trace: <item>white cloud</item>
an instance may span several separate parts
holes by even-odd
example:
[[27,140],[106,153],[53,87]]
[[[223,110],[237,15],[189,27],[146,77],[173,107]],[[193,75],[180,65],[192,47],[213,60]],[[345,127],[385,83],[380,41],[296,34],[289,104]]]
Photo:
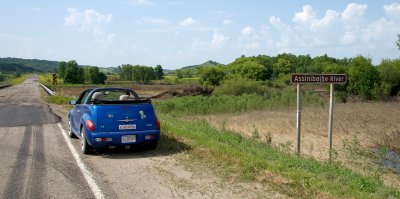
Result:
[[246,27],[241,30],[241,34],[246,37],[248,37],[252,35],[253,33],[254,35],[254,28],[253,28],[249,26]]
[[226,19],[224,20],[223,20],[222,24],[228,26],[228,25],[232,25],[234,22],[232,20]]
[[398,3],[392,3],[394,4],[387,5],[386,4],[383,8],[387,16],[394,20],[399,21],[400,21],[400,4]]
[[226,41],[228,41],[229,38],[225,36],[224,35],[219,33],[216,30],[213,35],[213,37],[212,42],[211,42],[213,46],[217,47],[221,47]]
[[290,29],[289,26],[288,26],[281,22],[280,18],[275,16],[271,16],[269,19],[269,23],[275,28],[282,31]]
[[164,26],[168,25],[171,23],[167,20],[162,18],[144,18],[142,21],[149,24]]
[[185,19],[180,22],[179,25],[183,27],[188,27],[193,26],[198,23],[197,22],[197,21],[192,18],[193,17],[189,17]]
[[115,37],[115,33],[109,33],[106,29],[107,25],[112,21],[112,14],[103,14],[91,9],[88,9],[80,13],[77,9],[72,8],[68,8],[68,15],[64,19],[64,25],[72,27],[76,29],[81,32],[88,32],[94,35],[94,40],[105,47],[110,44],[112,44]]
[[261,46],[262,45],[258,42],[252,41],[254,42],[248,42],[245,47],[249,49],[259,49]]
[[340,39],[341,44],[348,45],[354,44],[356,41],[358,37],[356,33],[354,32],[345,32],[341,38]]
[[318,19],[313,22],[311,26],[312,29],[315,30],[319,30],[329,28],[333,28],[337,27],[337,23],[340,21],[339,16],[340,18],[340,13],[337,12],[332,10],[328,10],[323,18],[319,20]]
[[295,13],[295,15],[292,20],[296,23],[311,23],[315,20],[316,14],[313,9],[310,5],[305,5],[304,7],[303,5],[303,10],[304,11]]
[[344,23],[349,24],[358,24],[362,21],[360,21],[364,15],[364,14],[368,7],[367,5],[364,5],[353,3],[349,4],[348,4],[344,11],[341,14],[341,18]]
[[363,43],[365,43],[369,49],[383,48],[393,46],[395,46],[396,36],[400,31],[400,25],[399,21],[391,21],[385,18],[382,18],[378,20],[371,23],[363,30],[361,38]]
[[[385,15],[375,20],[371,20],[365,15],[369,5],[353,3],[349,3],[345,9],[340,11],[330,10],[326,10],[324,14],[319,16],[320,11],[316,10],[311,5],[306,5],[298,12],[293,13],[293,17],[291,22],[286,23],[276,16],[270,16],[268,26],[264,29],[265,35],[260,35],[263,30],[259,31],[255,29],[252,37],[244,37],[246,31],[241,30],[241,43],[243,48],[262,48],[265,43],[268,50],[273,49],[280,52],[303,53],[328,53],[333,55],[343,54],[340,56],[353,56],[357,54],[369,55],[374,54],[394,54],[390,51],[395,51],[395,47],[396,35],[400,33],[400,3],[394,3],[382,6]],[[370,51],[375,50],[375,53]]]

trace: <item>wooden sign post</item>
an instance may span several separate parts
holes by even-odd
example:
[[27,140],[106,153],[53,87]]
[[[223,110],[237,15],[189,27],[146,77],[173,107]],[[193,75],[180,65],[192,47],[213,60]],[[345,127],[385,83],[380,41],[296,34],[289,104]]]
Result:
[[333,98],[334,84],[345,84],[347,81],[347,74],[292,74],[291,81],[293,84],[297,84],[297,117],[296,132],[297,140],[296,147],[296,151],[300,156],[301,136],[301,99],[300,84],[330,84],[330,102],[329,115],[328,128],[329,150],[329,161],[331,161],[332,155],[332,137],[333,115]]

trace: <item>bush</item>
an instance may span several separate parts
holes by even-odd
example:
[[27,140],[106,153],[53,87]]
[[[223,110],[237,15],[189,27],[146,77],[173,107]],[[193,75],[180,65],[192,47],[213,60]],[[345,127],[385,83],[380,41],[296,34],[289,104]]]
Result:
[[390,85],[387,83],[384,82],[380,85],[375,85],[371,92],[373,100],[388,100],[391,93],[391,85]]
[[224,79],[225,75],[224,68],[223,70],[222,66],[210,66],[208,67],[201,67],[198,72],[199,77],[200,79],[200,83],[204,86],[216,86],[220,85],[220,82]]
[[400,59],[392,60],[387,60],[389,59],[385,60],[382,60],[381,64],[379,66],[380,76],[383,82],[387,83],[390,87],[390,95],[393,96],[397,94],[400,90]]
[[245,94],[254,94],[263,95],[265,90],[265,87],[261,81],[250,80],[248,79],[236,78],[238,79],[230,79],[223,81],[222,85],[214,89],[213,95],[219,96],[224,95],[230,95],[239,96]]
[[372,91],[376,84],[380,83],[378,70],[373,66],[370,59],[365,58],[361,56],[352,59],[350,65],[348,74],[349,78],[349,84],[347,88],[349,92],[354,93],[352,94],[360,95],[367,99],[372,99]]
[[[167,113],[173,115],[191,115],[219,113],[237,113],[241,112],[265,109],[272,109],[286,107],[295,107],[296,103],[296,92],[289,88],[284,89],[273,89],[266,91],[264,95],[250,94],[244,94],[240,96],[231,96],[225,95],[215,96],[191,96],[179,97],[168,100],[158,101],[154,101],[156,109],[162,113]],[[304,105],[312,105],[323,106],[324,104],[321,98],[316,97],[314,94],[306,92],[302,94],[302,101]]]

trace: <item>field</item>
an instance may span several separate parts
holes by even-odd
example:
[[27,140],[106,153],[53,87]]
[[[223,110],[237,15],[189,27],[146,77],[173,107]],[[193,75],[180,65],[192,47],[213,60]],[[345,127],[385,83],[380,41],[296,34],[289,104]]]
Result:
[[[396,151],[400,151],[400,102],[377,102],[373,103],[365,102],[356,102],[354,103],[339,103],[335,105],[334,112],[333,135],[333,147],[335,154],[335,160],[348,167],[364,173],[370,172],[379,168],[379,163],[376,162],[374,151],[386,147]],[[234,132],[238,132],[246,137],[256,137],[277,147],[287,147],[291,152],[295,152],[296,142],[296,107],[277,110],[271,110],[253,111],[237,114],[215,114],[199,117],[204,119],[215,128],[225,128]],[[329,143],[327,130],[328,116],[328,106],[323,107],[307,107],[302,110],[302,123],[301,154],[305,156],[312,157],[325,162],[328,158]],[[398,177],[395,173],[389,172],[384,174],[385,183],[395,187],[400,188],[400,182]]]

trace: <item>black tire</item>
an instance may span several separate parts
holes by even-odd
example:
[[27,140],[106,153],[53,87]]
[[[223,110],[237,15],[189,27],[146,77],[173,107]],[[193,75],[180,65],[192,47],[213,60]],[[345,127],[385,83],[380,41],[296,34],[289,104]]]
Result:
[[94,148],[88,144],[86,136],[86,131],[84,127],[82,127],[81,130],[81,149],[83,154],[92,154]]
[[72,132],[71,123],[70,119],[68,119],[68,134],[67,132],[68,136],[68,137],[73,138],[77,138],[75,134]]
[[159,141],[154,141],[156,142],[150,142],[145,144],[145,148],[148,150],[155,150],[157,148],[158,142]]

